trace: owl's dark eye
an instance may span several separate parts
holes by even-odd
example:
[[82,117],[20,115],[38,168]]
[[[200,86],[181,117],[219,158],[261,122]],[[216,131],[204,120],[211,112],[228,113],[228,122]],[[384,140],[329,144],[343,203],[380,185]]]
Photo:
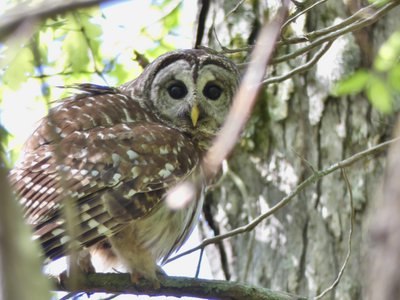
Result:
[[223,91],[222,88],[217,85],[213,83],[209,83],[204,87],[203,91],[203,95],[211,100],[217,100],[221,95]]
[[183,82],[179,81],[177,81],[173,83],[166,89],[168,90],[168,94],[174,99],[178,99],[177,100],[184,98],[187,94],[188,92],[186,87]]

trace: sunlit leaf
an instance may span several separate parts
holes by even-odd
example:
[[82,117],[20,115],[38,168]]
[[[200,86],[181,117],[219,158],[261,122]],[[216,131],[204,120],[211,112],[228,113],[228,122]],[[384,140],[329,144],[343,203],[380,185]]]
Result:
[[108,74],[111,76],[116,77],[119,84],[121,84],[125,82],[134,78],[135,77],[130,77],[131,75],[122,64],[116,64],[113,68],[113,70]]
[[400,92],[400,64],[397,64],[391,69],[388,75],[389,82],[394,89]]
[[180,14],[181,8],[180,10],[180,5],[178,5],[166,16],[163,18],[163,22],[165,30],[168,31],[172,30],[173,29],[179,25],[179,20]]
[[81,32],[70,31],[66,36],[62,46],[63,50],[65,53],[67,58],[67,62],[72,69],[73,72],[78,72],[86,69],[89,63],[89,49],[84,37]]
[[0,124],[0,155],[2,159],[3,162],[7,162],[8,161],[6,157],[6,151],[9,137],[9,134],[5,128]]
[[338,96],[357,93],[361,92],[365,87],[367,82],[368,82],[370,75],[370,73],[366,70],[358,70],[348,78],[341,81],[336,85],[333,91],[334,94]]
[[370,76],[366,90],[366,93],[369,100],[375,108],[384,113],[388,113],[392,112],[392,96],[390,92],[390,89],[386,83],[382,79],[377,76]]
[[94,24],[92,23],[88,20],[86,20],[86,21],[82,23],[82,25],[84,28],[85,32],[90,39],[94,39],[100,37],[102,33],[102,30],[99,25]]
[[393,67],[398,61],[400,56],[400,30],[391,35],[389,39],[380,47],[379,51],[374,63],[374,68],[379,71],[387,71]]
[[16,90],[20,87],[20,84],[26,81],[27,77],[34,73],[34,62],[33,64],[34,59],[32,51],[27,47],[23,47],[18,53],[11,63],[9,65],[4,74],[3,79],[4,83],[11,89]]
[[380,6],[381,6],[387,3],[389,0],[368,0],[369,3],[374,4],[379,7]]

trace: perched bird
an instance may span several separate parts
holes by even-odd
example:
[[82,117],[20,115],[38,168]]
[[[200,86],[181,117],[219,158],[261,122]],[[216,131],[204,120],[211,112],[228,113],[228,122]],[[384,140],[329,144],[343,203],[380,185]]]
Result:
[[[184,243],[197,221],[202,205],[202,197],[198,197],[181,210],[171,210],[164,201],[168,190],[199,171],[201,159],[221,125],[228,111],[238,83],[238,71],[234,63],[223,56],[203,50],[188,49],[170,52],[161,56],[147,66],[139,77],[116,88],[85,84],[73,86],[81,92],[59,102],[40,123],[38,127],[26,143],[22,160],[10,173],[10,181],[18,196],[27,221],[33,226],[35,238],[39,239],[46,257],[52,260],[67,255],[71,242],[63,210],[68,202],[73,209],[78,224],[71,225],[76,233],[74,239],[85,254],[89,250],[124,266],[131,274],[132,281],[136,282],[142,277],[157,283],[157,263],[162,263]],[[89,259],[80,261],[82,269],[87,272],[95,271]]]

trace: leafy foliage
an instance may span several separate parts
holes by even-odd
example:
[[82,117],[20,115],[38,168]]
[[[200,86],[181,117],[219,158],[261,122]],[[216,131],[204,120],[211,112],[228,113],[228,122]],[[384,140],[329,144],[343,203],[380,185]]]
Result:
[[374,107],[383,113],[389,113],[393,112],[394,100],[394,95],[400,92],[400,30],[391,35],[387,41],[381,46],[374,62],[372,70],[368,70],[362,69],[357,71],[349,77],[341,82],[335,87],[334,92],[338,96],[342,95],[359,93],[364,91],[369,100]]
[[[70,92],[58,87],[78,83],[89,82],[116,86],[135,78],[141,71],[141,65],[134,61],[135,57],[133,50],[140,43],[128,36],[117,36],[131,43],[124,47],[116,46],[109,50],[106,39],[104,24],[108,24],[106,17],[98,7],[65,14],[46,20],[29,40],[20,39],[19,44],[0,45],[0,56],[3,58],[0,65],[0,95],[7,94],[8,100],[10,95],[15,95],[14,101],[15,105],[30,106],[28,102],[42,101],[47,107],[56,99],[68,96]],[[151,60],[163,53],[175,49],[174,44],[168,39],[180,25],[181,9],[181,1],[161,0],[146,4],[158,17],[157,21],[147,27],[142,27],[140,40],[147,39],[144,44],[153,46],[147,47],[143,55]],[[3,131],[0,136],[4,149],[8,149],[7,157],[13,162],[18,155],[20,145],[11,145],[17,150],[13,152],[3,142],[14,138]],[[26,96],[21,96],[21,90],[29,86],[30,90]],[[2,113],[0,109],[0,122]]]

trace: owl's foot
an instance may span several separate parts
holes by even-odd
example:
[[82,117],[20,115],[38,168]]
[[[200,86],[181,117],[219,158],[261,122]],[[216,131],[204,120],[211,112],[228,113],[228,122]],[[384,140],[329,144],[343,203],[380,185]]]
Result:
[[76,259],[71,259],[71,257],[68,257],[67,265],[67,269],[60,274],[59,275],[59,281],[62,286],[72,285],[76,287],[77,283],[83,281],[87,274],[95,273],[95,269],[92,263],[90,253],[88,249],[84,249],[79,252]]
[[95,273],[95,269],[92,263],[91,259],[91,255],[89,250],[87,249],[83,249],[85,250],[80,251],[78,255],[77,263],[79,270],[85,274]]
[[156,269],[156,273],[157,277],[164,277],[168,276],[166,272],[159,266],[157,265]]
[[131,282],[135,285],[139,284],[140,281],[144,279],[148,281],[154,289],[159,289],[160,287],[160,281],[156,278],[158,277],[151,278],[153,277],[146,277],[142,274],[136,272],[132,272],[131,275]]

